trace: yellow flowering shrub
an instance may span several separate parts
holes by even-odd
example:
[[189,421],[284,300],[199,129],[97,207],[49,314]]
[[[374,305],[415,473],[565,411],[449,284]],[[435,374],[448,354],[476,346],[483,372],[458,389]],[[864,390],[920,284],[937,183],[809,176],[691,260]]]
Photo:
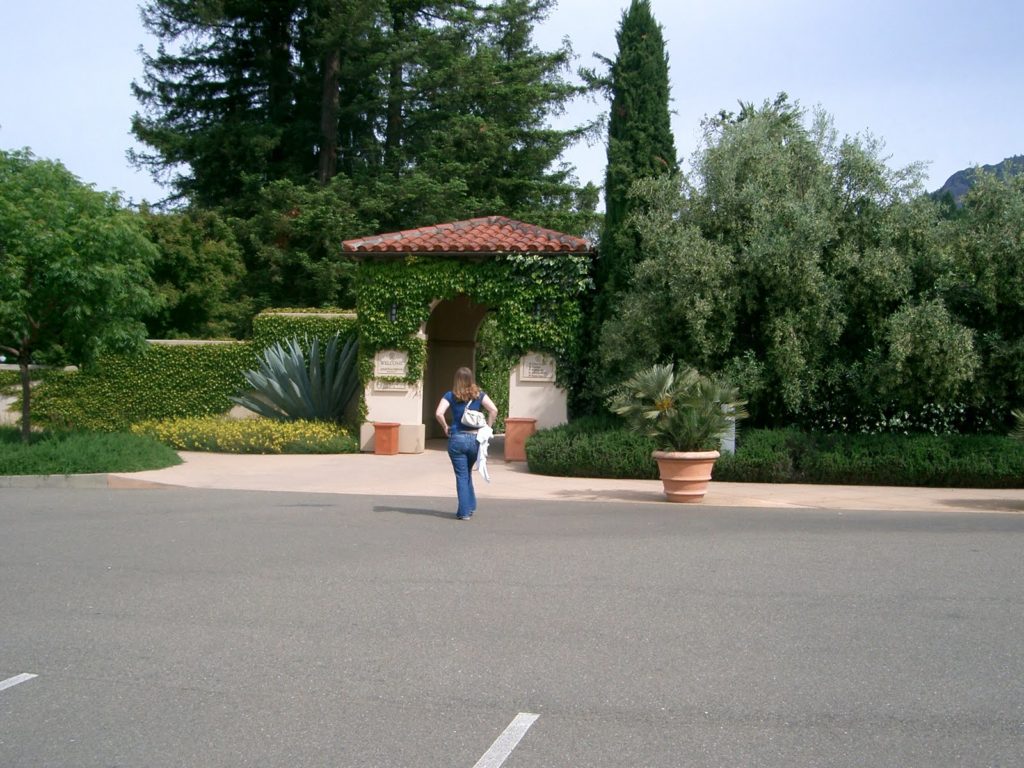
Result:
[[143,421],[131,426],[131,431],[136,434],[149,435],[178,450],[265,454],[300,453],[358,453],[358,444],[345,427],[334,423],[311,421],[277,421],[263,418],[235,420],[219,416],[207,416]]

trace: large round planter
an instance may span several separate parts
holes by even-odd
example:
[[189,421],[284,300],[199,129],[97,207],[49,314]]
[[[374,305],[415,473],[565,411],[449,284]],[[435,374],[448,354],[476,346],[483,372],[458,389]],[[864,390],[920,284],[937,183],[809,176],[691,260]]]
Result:
[[694,503],[701,501],[705,494],[711,477],[712,468],[720,453],[716,451],[690,452],[676,452],[656,451],[652,454],[658,464],[667,500],[671,502]]

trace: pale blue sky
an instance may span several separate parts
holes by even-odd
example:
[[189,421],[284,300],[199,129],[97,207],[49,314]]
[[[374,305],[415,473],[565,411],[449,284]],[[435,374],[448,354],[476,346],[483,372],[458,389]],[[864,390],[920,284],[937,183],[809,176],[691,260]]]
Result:
[[[951,173],[970,165],[992,163],[1024,151],[1024,98],[1024,47],[1018,42],[1024,25],[1024,4],[1019,1],[871,0],[832,3],[825,0],[652,0],[653,12],[664,29],[669,54],[677,151],[685,159],[698,147],[701,117],[724,108],[735,109],[738,100],[760,102],[783,90],[806,107],[820,106],[833,115],[841,134],[868,131],[885,140],[892,167],[927,161],[927,189],[938,188]],[[131,0],[40,0],[34,3],[9,3],[0,17],[0,149],[29,147],[39,156],[60,160],[84,181],[104,190],[117,189],[136,201],[160,199],[162,191],[143,173],[130,168],[124,154],[132,144],[128,123],[136,107],[128,86],[142,74],[138,46],[152,50],[156,43],[142,31],[136,3]],[[563,0],[537,36],[547,48],[568,34],[581,64],[594,65],[593,52],[615,57],[614,33],[628,0]],[[576,147],[566,158],[577,167],[581,180],[601,183],[605,159],[603,145]],[[582,119],[604,110],[604,104],[582,102],[569,117]]]

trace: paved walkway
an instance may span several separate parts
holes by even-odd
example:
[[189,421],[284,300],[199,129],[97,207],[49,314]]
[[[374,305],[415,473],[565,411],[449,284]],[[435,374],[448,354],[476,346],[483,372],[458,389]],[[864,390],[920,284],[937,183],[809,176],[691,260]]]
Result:
[[[455,497],[454,480],[443,441],[429,441],[426,452],[415,455],[376,456],[372,454],[267,456],[181,452],[184,464],[166,469],[133,473],[62,478],[0,478],[0,487],[23,487],[64,482],[77,487],[152,488],[166,487],[406,496]],[[712,482],[703,504],[709,506],[800,508],[848,510],[940,511],[968,511],[1024,514],[1024,490],[947,489]],[[479,499],[560,500],[603,502],[665,503],[660,481],[549,477],[529,473],[524,463],[506,463],[502,456],[502,441],[499,437],[491,452],[489,485],[478,475],[473,476]]]

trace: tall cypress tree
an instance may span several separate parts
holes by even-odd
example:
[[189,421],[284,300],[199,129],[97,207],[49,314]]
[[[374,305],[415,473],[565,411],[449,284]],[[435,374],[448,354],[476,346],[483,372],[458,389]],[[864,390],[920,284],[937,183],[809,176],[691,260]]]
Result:
[[611,66],[609,82],[612,103],[609,120],[605,196],[606,209],[596,273],[598,294],[597,311],[598,325],[615,312],[616,296],[627,287],[630,270],[641,257],[636,234],[626,224],[634,202],[629,197],[630,186],[638,179],[678,171],[678,165],[670,122],[668,61],[661,27],[653,17],[649,0],[632,0],[630,7],[624,13],[616,35],[618,54]]
[[628,218],[637,201],[629,199],[630,188],[638,179],[675,172],[678,168],[670,122],[668,63],[661,28],[652,15],[649,0],[634,0],[623,14],[616,36],[618,52],[614,61],[600,57],[609,70],[603,78],[590,74],[594,86],[603,88],[611,98],[607,146],[607,162],[604,194],[606,209],[594,274],[596,293],[585,299],[584,311],[588,319],[584,331],[582,365],[572,391],[571,409],[576,413],[590,413],[601,410],[605,393],[622,371],[610,371],[602,364],[599,353],[602,329],[607,321],[617,316],[622,294],[628,289],[631,270],[641,257],[637,233],[628,226]]

